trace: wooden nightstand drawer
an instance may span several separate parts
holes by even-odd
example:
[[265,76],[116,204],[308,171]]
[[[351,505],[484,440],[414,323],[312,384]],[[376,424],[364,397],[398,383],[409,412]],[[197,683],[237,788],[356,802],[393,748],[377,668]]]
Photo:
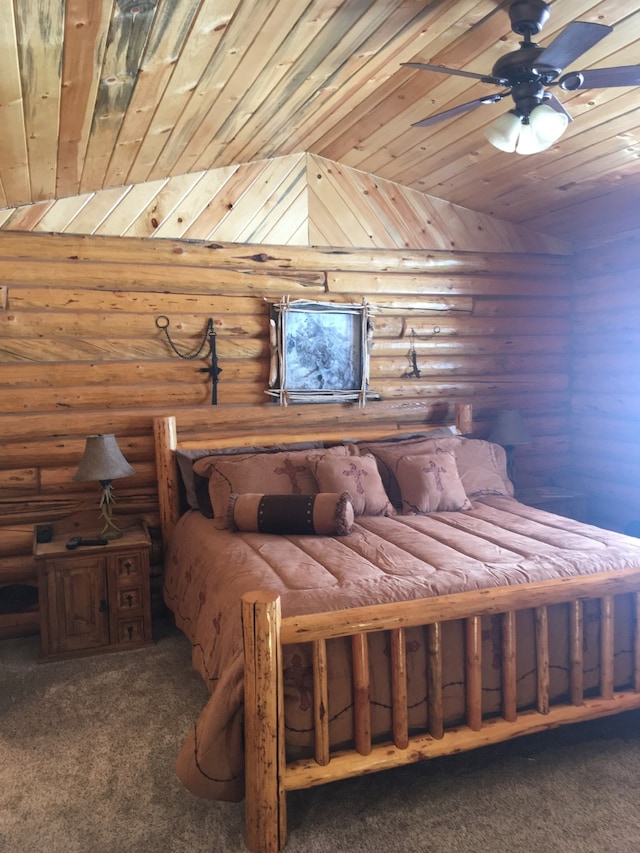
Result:
[[127,588],[118,589],[116,598],[117,598],[118,611],[125,612],[138,609],[142,607],[144,602],[144,597],[142,587],[125,587]]
[[120,645],[139,645],[145,642],[145,636],[144,621],[143,616],[133,619],[118,620],[117,627],[117,643]]
[[115,577],[118,583],[135,583],[139,582],[142,576],[144,567],[143,553],[134,553],[129,555],[117,555],[115,558]]

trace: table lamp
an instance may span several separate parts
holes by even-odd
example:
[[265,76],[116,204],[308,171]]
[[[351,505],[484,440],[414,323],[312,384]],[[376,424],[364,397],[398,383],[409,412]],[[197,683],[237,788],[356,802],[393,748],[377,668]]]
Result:
[[514,446],[531,443],[532,440],[522,421],[520,414],[517,410],[499,410],[492,432],[489,436],[489,440],[504,447],[507,457],[507,473],[510,480],[515,486],[515,467]]
[[102,538],[115,539],[122,537],[122,532],[113,519],[113,505],[116,501],[113,495],[112,480],[129,476],[135,473],[134,469],[127,461],[120,450],[114,434],[97,434],[87,436],[83,456],[78,469],[73,477],[73,481],[99,481],[102,488],[102,493],[100,503],[100,516],[105,520],[105,525],[101,533]]

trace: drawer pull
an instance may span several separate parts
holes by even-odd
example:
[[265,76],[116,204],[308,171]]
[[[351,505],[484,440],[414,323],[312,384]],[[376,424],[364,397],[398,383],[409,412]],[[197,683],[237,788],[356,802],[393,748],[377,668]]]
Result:
[[99,612],[103,613],[107,611],[108,609],[108,602],[104,598],[100,600],[99,605]]

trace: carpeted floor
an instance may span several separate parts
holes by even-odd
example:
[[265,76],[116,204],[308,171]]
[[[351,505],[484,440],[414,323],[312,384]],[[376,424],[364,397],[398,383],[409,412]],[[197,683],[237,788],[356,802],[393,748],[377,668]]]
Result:
[[[36,638],[0,642],[0,853],[240,853],[243,848],[244,806],[197,800],[174,777],[173,762],[183,737],[206,700],[206,690],[190,666],[189,646],[181,634],[165,626],[156,626],[157,644],[141,650],[38,665]],[[633,712],[616,718],[579,725],[408,768],[334,784],[289,795],[289,853],[403,853],[407,851],[497,853],[631,853],[640,850],[640,713]]]

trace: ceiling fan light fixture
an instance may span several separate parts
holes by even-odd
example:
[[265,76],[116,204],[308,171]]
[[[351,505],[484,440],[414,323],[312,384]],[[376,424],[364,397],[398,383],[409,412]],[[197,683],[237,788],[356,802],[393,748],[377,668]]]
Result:
[[509,111],[502,115],[484,130],[484,134],[487,139],[492,145],[500,150],[510,153],[516,152],[516,144],[518,140],[522,126],[520,116],[514,111]]
[[550,145],[559,139],[567,128],[569,119],[567,115],[557,111],[547,104],[541,104],[533,109],[529,117],[529,124],[541,144],[546,143]]
[[555,110],[547,104],[540,104],[533,109],[526,119],[515,111],[510,111],[501,116],[485,129],[485,136],[492,145],[500,150],[510,153],[516,152],[522,155],[531,155],[547,149],[562,135],[568,124],[568,116]]

